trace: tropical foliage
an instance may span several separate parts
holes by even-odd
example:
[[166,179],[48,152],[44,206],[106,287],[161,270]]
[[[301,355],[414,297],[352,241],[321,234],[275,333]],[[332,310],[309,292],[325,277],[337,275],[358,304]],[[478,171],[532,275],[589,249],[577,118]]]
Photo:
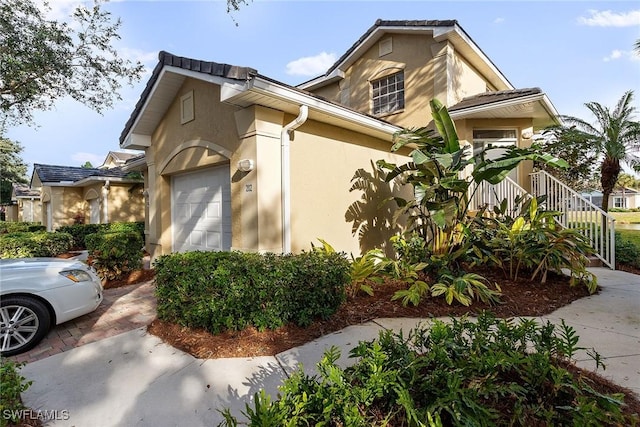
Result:
[[597,156],[600,167],[600,181],[603,193],[602,209],[608,211],[609,197],[615,188],[618,177],[624,164],[640,172],[640,122],[635,119],[636,110],[633,104],[633,91],[627,91],[619,100],[616,107],[612,110],[596,102],[589,102],[585,105],[595,119],[595,124],[579,118],[570,116],[562,116],[565,127],[559,130],[561,140],[569,141],[586,141],[582,145],[586,153]]
[[588,241],[578,230],[561,227],[554,219],[561,213],[541,210],[538,201],[544,202],[545,197],[522,200],[520,215],[512,218],[503,206],[494,208],[493,215],[476,217],[471,226],[474,232],[470,234],[472,250],[470,254],[474,264],[491,265],[501,268],[507,277],[515,280],[524,273],[528,273],[531,280],[538,279],[542,284],[546,283],[549,272],[562,273],[562,269],[568,269],[570,276],[570,285],[584,283],[591,294],[596,291],[598,278],[587,270],[588,259],[594,252]]
[[[461,145],[453,122],[444,106],[436,99],[430,102],[437,133],[427,128],[405,129],[396,135],[392,151],[396,151],[408,146],[414,147],[411,154],[412,161],[399,165],[381,160],[377,162],[378,167],[386,172],[384,179],[388,182],[399,179],[413,188],[413,197],[407,198],[395,197],[398,208],[393,218],[397,221],[402,218],[406,221],[409,240],[422,239],[421,249],[425,256],[419,259],[412,255],[410,260],[403,259],[401,254],[416,244],[400,240],[395,243],[402,248],[399,259],[388,263],[394,276],[407,282],[407,289],[399,291],[395,297],[405,303],[418,304],[421,297],[430,292],[432,296],[444,296],[448,303],[455,301],[465,305],[470,305],[474,298],[486,302],[497,302],[500,289],[492,290],[482,277],[464,270],[464,264],[469,262],[469,254],[474,252],[473,226],[474,220],[469,211],[471,198],[482,183],[496,184],[505,179],[509,172],[523,161],[528,160],[563,168],[569,166],[566,162],[540,150],[538,146],[527,148],[510,147],[495,159],[488,155],[489,147],[476,158],[471,157],[468,147]],[[572,261],[560,262],[555,255],[567,249],[562,239],[552,238],[546,240],[553,250],[540,258],[534,276],[538,274],[544,279],[548,270],[564,267],[580,269],[580,264]],[[433,284],[427,284],[423,275],[433,277]],[[582,259],[583,253],[576,253],[574,257]],[[566,236],[569,242],[573,242],[573,236]]]
[[[539,324],[532,320],[502,320],[485,313],[475,321],[465,318],[445,322],[436,320],[431,327],[418,327],[406,336],[388,331],[382,332],[377,340],[360,343],[350,352],[354,364],[346,369],[337,363],[341,353],[334,347],[328,350],[317,366],[318,375],[307,375],[301,369],[292,374],[281,386],[277,400],[272,400],[263,390],[255,395],[252,405],[247,404],[244,413],[249,426],[379,426],[445,426],[620,425],[634,425],[638,419],[623,415],[623,396],[596,391],[588,377],[573,375],[567,366],[580,348],[575,330],[567,325]],[[240,425],[227,408],[221,411],[224,417],[223,426]],[[603,367],[598,353],[588,351],[598,368]]]

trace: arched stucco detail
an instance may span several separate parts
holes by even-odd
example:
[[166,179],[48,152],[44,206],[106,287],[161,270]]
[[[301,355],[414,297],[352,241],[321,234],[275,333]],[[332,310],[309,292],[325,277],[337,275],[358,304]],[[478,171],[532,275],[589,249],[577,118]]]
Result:
[[87,191],[85,196],[85,200],[89,200],[94,199],[99,197],[99,196],[96,190],[92,188]]
[[183,143],[174,148],[169,155],[160,162],[158,169],[160,171],[160,175],[164,174],[165,169],[176,156],[183,151],[192,148],[204,148],[219,154],[227,159],[231,159],[232,155],[232,152],[221,146],[212,142],[204,140],[192,140]]
[[383,64],[372,72],[369,77],[368,81],[371,82],[400,72],[405,70],[406,67],[405,64]]
[[43,192],[42,195],[41,202],[49,202],[51,201],[51,197],[50,193],[46,192]]

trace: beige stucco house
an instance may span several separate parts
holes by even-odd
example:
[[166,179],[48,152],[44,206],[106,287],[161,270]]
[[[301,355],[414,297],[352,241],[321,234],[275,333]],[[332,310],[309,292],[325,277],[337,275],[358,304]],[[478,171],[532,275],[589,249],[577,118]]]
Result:
[[62,226],[77,223],[103,223],[137,221],[144,221],[143,179],[138,174],[125,171],[120,168],[102,169],[35,164],[30,186],[39,192],[42,204],[41,221],[50,232]]
[[40,196],[40,192],[32,189],[27,186],[18,184],[14,184],[12,190],[11,199],[15,207],[15,218],[7,219],[8,221],[29,222],[41,222],[42,212]]
[[[144,171],[147,200],[147,245],[153,257],[175,251],[236,249],[251,251],[296,252],[307,249],[321,237],[337,249],[356,254],[370,246],[353,233],[349,207],[363,195],[349,189],[356,170],[373,172],[372,163],[379,159],[395,162],[406,162],[405,153],[390,154],[392,135],[403,127],[426,126],[431,120],[429,101],[436,97],[448,106],[462,139],[477,148],[490,143],[528,145],[535,130],[557,122],[554,106],[540,89],[516,89],[455,21],[378,21],[323,75],[295,88],[261,75],[255,69],[180,57],[164,52],[121,135],[120,148],[145,150],[146,165],[137,165]],[[378,240],[389,231],[390,217],[377,217],[381,208],[370,202],[371,227],[377,227]],[[526,187],[530,165],[524,165],[513,176]],[[392,189],[377,189],[384,193]]]

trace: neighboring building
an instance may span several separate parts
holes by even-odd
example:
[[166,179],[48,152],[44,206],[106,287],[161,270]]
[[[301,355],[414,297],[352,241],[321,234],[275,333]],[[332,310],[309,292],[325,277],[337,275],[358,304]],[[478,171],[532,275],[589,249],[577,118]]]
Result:
[[[640,190],[627,187],[616,187],[609,197],[609,209],[613,208],[626,209],[635,209],[640,208]],[[588,200],[595,205],[602,208],[603,192],[596,190],[588,192],[582,192],[581,196]]]
[[102,165],[97,168],[102,169],[109,169],[117,167],[121,167],[125,165],[127,161],[136,157],[140,156],[140,153],[125,152],[117,151],[110,151],[107,155]]
[[627,187],[617,187],[610,196],[609,201],[609,208],[631,209],[635,209],[640,208],[640,190],[634,189]]
[[592,190],[590,191],[584,191],[580,193],[580,196],[587,200],[591,203],[600,208],[602,207],[603,194],[601,191],[597,190]]
[[34,190],[25,185],[17,184],[13,184],[11,199],[16,209],[15,219],[11,219],[14,221],[23,222],[40,222],[42,218],[42,206],[40,198],[40,193],[38,190]]
[[[448,106],[462,140],[477,149],[487,144],[529,146],[534,131],[558,122],[554,106],[540,89],[516,89],[455,21],[378,21],[322,76],[294,88],[259,74],[255,69],[180,57],[164,52],[121,135],[120,148],[145,150],[146,171],[142,165],[148,195],[147,248],[154,257],[175,251],[198,250],[238,250],[283,252],[308,250],[319,237],[326,240],[339,250],[356,254],[380,242],[363,242],[353,235],[347,209],[361,194],[350,191],[352,177],[359,168],[370,172],[374,161],[405,162],[407,152],[390,154],[393,134],[403,127],[426,126],[431,120],[429,101],[436,97]],[[391,223],[391,214],[384,218],[376,217],[370,224],[382,236]],[[526,189],[531,165],[522,165],[512,176]],[[380,206],[371,206],[371,211],[378,215]]]
[[104,223],[134,221],[144,221],[143,179],[139,174],[126,172],[120,168],[102,169],[35,164],[31,180],[31,188],[38,189],[42,203],[41,223],[47,226],[47,230],[52,231],[62,226],[77,223]]

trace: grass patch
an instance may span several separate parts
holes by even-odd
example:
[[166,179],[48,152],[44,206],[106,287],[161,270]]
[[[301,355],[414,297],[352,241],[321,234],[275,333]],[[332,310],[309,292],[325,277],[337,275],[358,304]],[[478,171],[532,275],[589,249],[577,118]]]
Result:
[[640,223],[640,212],[609,212],[610,215],[615,219],[617,223],[623,223],[636,224]]

